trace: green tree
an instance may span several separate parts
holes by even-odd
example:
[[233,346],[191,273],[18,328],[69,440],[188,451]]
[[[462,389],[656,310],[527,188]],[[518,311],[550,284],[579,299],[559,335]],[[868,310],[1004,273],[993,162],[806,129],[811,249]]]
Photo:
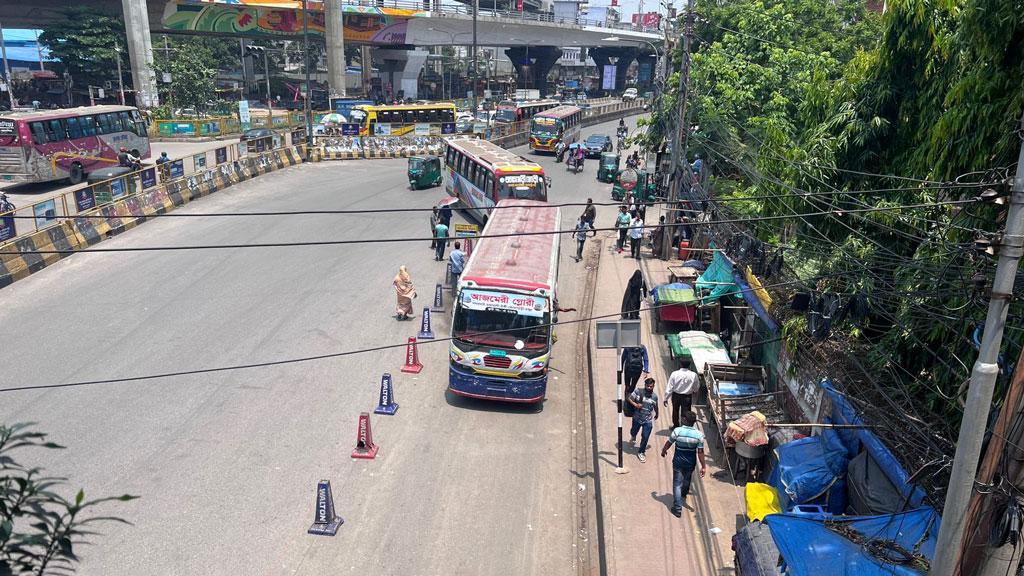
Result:
[[129,60],[124,56],[126,43],[124,23],[120,18],[88,7],[75,6],[63,10],[59,18],[48,24],[40,35],[39,40],[59,62],[59,66],[68,73],[77,86],[100,85],[105,81],[116,81],[116,62],[115,43],[122,51],[122,64],[126,85],[130,84]]
[[167,53],[162,49],[155,54],[155,63],[159,81],[164,73],[169,73],[171,77],[171,84],[160,83],[161,99],[173,100],[175,107],[185,108],[190,107],[198,111],[206,110],[209,103],[216,99],[216,90],[215,79],[218,71],[212,64],[214,60],[212,51],[201,41],[191,37],[180,41]]
[[72,499],[61,496],[57,491],[67,484],[64,478],[46,476],[41,468],[26,466],[17,462],[12,452],[24,449],[63,449],[60,445],[48,441],[46,434],[32,429],[30,424],[17,424],[10,426],[0,425],[0,575],[27,574],[70,574],[78,560],[75,550],[89,536],[95,535],[92,525],[102,522],[128,522],[118,517],[89,515],[94,507],[112,501],[126,501],[137,498],[129,495],[88,500],[81,489]]

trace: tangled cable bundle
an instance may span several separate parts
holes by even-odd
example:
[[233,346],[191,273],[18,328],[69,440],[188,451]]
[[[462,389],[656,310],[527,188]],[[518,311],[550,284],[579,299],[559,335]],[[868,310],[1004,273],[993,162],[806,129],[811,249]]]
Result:
[[908,550],[894,540],[877,538],[870,539],[846,523],[826,520],[823,524],[826,528],[860,546],[869,554],[883,563],[910,567],[926,573],[930,570],[930,564],[927,558],[918,552],[916,545],[914,551]]

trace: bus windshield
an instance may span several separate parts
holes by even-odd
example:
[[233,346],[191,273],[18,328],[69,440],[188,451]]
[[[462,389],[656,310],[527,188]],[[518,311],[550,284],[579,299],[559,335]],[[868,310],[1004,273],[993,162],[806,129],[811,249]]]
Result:
[[496,112],[494,117],[496,121],[503,122],[516,122],[516,111],[514,107],[512,108],[499,108]]
[[539,174],[514,174],[499,177],[498,196],[497,200],[513,198],[512,199],[546,200],[546,185],[544,177]]
[[522,341],[526,350],[544,350],[548,345],[550,315],[546,313],[538,316],[520,314],[512,310],[491,309],[481,310],[467,308],[459,304],[456,309],[453,330],[453,338],[476,345],[485,345],[513,348],[517,341]]
[[543,117],[534,117],[532,124],[532,133],[544,136],[557,136],[560,122],[556,119]]

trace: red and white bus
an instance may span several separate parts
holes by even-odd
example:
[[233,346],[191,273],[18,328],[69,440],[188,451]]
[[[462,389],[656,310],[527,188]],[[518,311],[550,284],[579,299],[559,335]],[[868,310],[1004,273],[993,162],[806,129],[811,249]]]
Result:
[[117,165],[119,149],[123,146],[140,159],[150,157],[150,148],[146,124],[137,108],[123,106],[103,105],[77,108],[0,113],[0,183],[21,183],[42,182],[68,178],[73,184],[82,181],[87,173],[93,170]]
[[548,183],[543,170],[539,165],[486,140],[471,138],[446,139],[445,157],[446,189],[449,196],[457,197],[467,211],[478,221],[486,223],[491,207],[501,200],[510,198],[546,201]]
[[582,109],[574,106],[564,105],[538,114],[532,118],[529,141],[530,148],[535,151],[555,151],[557,144],[563,142],[568,145],[579,140],[583,115]]
[[538,113],[557,107],[560,102],[553,100],[523,101],[514,101],[509,100],[499,102],[496,108],[496,112],[494,118],[496,122],[507,123],[513,123],[528,120]]
[[[459,280],[454,304],[450,350],[450,372],[449,389],[455,394],[469,397],[517,402],[539,402],[545,398],[552,344],[552,328],[557,312],[556,287],[559,258],[559,209],[540,201],[507,199],[499,201],[483,231],[484,237],[477,244]],[[524,235],[489,238],[486,235]]]

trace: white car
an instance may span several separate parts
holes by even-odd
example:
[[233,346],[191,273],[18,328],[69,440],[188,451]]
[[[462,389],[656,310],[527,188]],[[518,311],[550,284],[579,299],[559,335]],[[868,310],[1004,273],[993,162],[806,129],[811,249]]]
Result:
[[638,90],[634,87],[630,87],[625,90],[622,95],[622,101],[625,102],[635,101],[638,97]]

